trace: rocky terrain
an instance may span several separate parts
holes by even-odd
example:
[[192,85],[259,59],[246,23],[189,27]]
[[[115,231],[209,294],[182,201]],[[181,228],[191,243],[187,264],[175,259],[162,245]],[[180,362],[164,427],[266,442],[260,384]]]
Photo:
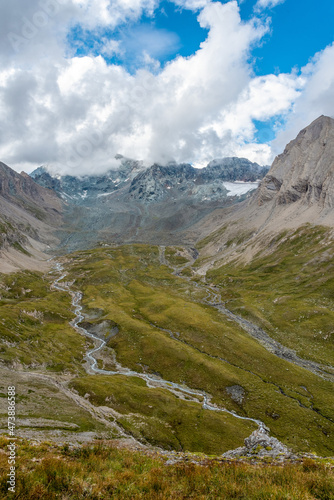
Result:
[[252,190],[256,189],[258,182],[266,173],[268,169],[241,158],[227,158],[211,162],[206,168],[196,169],[186,164],[171,164],[164,166],[155,165],[145,169],[140,162],[118,157],[120,161],[119,169],[109,171],[101,176],[87,176],[80,178],[69,176],[56,176],[49,173],[43,168],[38,168],[31,175],[35,182],[54,191],[64,202],[64,223],[57,236],[61,239],[60,252],[66,252],[98,245],[104,243],[153,242],[167,244],[183,242],[193,244],[195,240],[189,232],[190,228],[218,208],[232,205],[245,199]]
[[56,193],[37,184],[24,172],[20,174],[15,172],[3,163],[0,163],[0,272],[12,271],[18,268],[41,268],[40,262],[49,258],[43,253],[49,248],[57,245],[58,241],[54,234],[55,230],[62,222],[62,203]]
[[[271,251],[268,244],[274,234],[278,234],[284,231],[298,228],[304,224],[321,225],[334,228],[333,193],[334,177],[334,120],[329,117],[321,116],[300,132],[295,140],[291,141],[284,150],[274,161],[269,171],[262,180],[258,188],[246,201],[230,208],[220,209],[210,214],[191,229],[198,234],[199,239],[203,237],[203,228],[206,227],[205,232],[207,238],[201,245],[201,256],[208,257],[202,273],[216,260],[240,258],[249,262],[258,251]],[[233,245],[226,245],[228,241],[233,241]]]

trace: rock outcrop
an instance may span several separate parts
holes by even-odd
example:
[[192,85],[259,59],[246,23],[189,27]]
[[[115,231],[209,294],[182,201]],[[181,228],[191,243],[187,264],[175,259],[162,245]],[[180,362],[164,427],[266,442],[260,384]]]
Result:
[[295,455],[290,450],[276,438],[270,436],[268,430],[263,427],[253,432],[249,437],[247,437],[244,441],[245,446],[227,452],[223,454],[223,457],[230,458],[250,457],[257,458],[269,457],[274,458],[281,457],[282,459],[291,458]]
[[331,117],[321,116],[300,132],[295,140],[291,141],[286,147],[283,153],[276,158],[270,170],[261,183],[256,198],[259,205],[262,205],[273,199],[277,205],[288,205],[299,201],[308,206],[315,204],[323,208],[332,208],[334,204],[334,121]]

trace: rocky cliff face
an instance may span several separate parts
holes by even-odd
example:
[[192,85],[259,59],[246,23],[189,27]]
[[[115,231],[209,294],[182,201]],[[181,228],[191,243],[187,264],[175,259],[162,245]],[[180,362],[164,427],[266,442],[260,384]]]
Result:
[[190,197],[194,202],[223,200],[229,194],[224,182],[254,182],[262,179],[269,169],[242,158],[226,158],[212,161],[204,169],[197,169],[188,164],[170,164],[166,166],[154,165],[146,169],[140,162],[123,158],[119,169],[108,171],[105,175],[80,177],[66,176],[52,176],[41,166],[30,175],[41,186],[54,190],[70,203],[82,204],[91,203],[94,198],[109,195],[117,191],[122,193],[123,201],[129,202],[138,201],[143,203],[158,202],[166,200],[178,200]]
[[316,204],[323,208],[332,208],[334,204],[334,119],[327,117],[321,116],[298,134],[297,138],[289,143],[282,154],[276,158],[270,170],[261,183],[256,197],[258,204],[262,205],[269,201],[274,200],[277,205],[287,205],[300,201],[306,205]]
[[144,169],[141,162],[124,158],[119,156],[119,160],[121,157],[121,164],[119,169],[115,170],[109,170],[106,174],[95,176],[96,175],[77,177],[68,175],[64,176],[59,175],[55,176],[51,175],[45,168],[40,167],[30,174],[35,182],[44,187],[53,190],[58,193],[66,200],[71,203],[80,203],[87,198],[93,198],[99,195],[109,194],[120,189],[126,185],[129,185],[131,180],[140,172]]
[[18,268],[28,268],[41,270],[43,266],[39,261],[48,258],[42,251],[47,249],[49,244],[54,244],[58,241],[53,234],[62,222],[62,202],[55,192],[40,186],[36,183],[25,173],[19,174],[0,161],[0,272],[12,271]]
[[197,169],[188,164],[171,164],[167,166],[154,165],[134,178],[129,189],[132,198],[148,202],[153,201],[160,201],[168,198],[173,199],[188,197],[199,202],[208,200],[213,201],[225,198],[228,194],[228,189],[223,182],[233,182],[237,181],[248,182],[254,182],[262,178],[267,173],[268,169],[246,159],[233,157],[215,160],[209,163],[207,167],[201,169]]

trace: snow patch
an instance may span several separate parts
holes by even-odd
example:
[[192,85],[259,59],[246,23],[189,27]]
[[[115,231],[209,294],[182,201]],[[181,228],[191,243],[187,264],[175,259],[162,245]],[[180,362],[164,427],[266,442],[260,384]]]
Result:
[[97,198],[107,196],[113,194],[113,192],[108,192],[106,193],[99,194],[98,193]]
[[223,183],[224,187],[228,190],[227,196],[240,196],[247,193],[248,192],[254,190],[258,187],[259,183],[260,182],[249,182],[238,181],[234,182],[225,182]]

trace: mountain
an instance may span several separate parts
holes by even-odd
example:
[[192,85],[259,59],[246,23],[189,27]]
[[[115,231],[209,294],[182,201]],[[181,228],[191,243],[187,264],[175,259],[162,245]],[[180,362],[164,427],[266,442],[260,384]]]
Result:
[[53,176],[43,168],[36,169],[31,175],[34,181],[47,188],[54,190],[65,202],[64,225],[60,234],[62,251],[68,251],[95,246],[101,243],[145,242],[170,244],[183,242],[194,243],[194,239],[191,234],[191,227],[219,207],[231,205],[245,198],[249,191],[256,188],[259,180],[267,173],[267,169],[242,158],[227,158],[211,162],[206,168],[197,169],[187,164],[178,164],[172,163],[166,166],[154,165],[145,169],[140,162],[122,158],[120,168],[116,170],[111,170],[100,176],[85,176],[80,178],[71,176]]
[[334,120],[329,117],[321,116],[300,132],[295,140],[289,143],[282,154],[276,158],[270,170],[263,180],[257,194],[256,199],[259,205],[274,201],[276,205],[287,205],[298,202],[306,206],[316,205],[323,209],[334,207]]
[[[45,168],[40,167],[30,174],[34,181],[42,186],[53,190],[70,203],[85,204],[87,200],[109,195],[117,191],[121,191],[122,200],[130,203],[134,200],[143,202],[160,201],[168,199],[183,198],[190,196],[197,201],[207,200],[212,201],[226,197],[229,191],[223,182],[236,182],[255,183],[262,179],[268,171],[268,167],[262,167],[243,158],[225,158],[211,161],[206,168],[197,169],[188,164],[181,164],[171,163],[166,166],[155,164],[148,168],[143,167],[141,162],[123,158],[118,170],[109,170],[105,175],[76,177],[68,175],[62,176],[58,175],[52,176]],[[244,190],[247,192],[247,185]]]
[[62,203],[56,193],[39,185],[24,172],[19,174],[0,161],[0,232],[1,272],[26,267],[41,269],[40,261],[49,258],[42,252],[52,245],[56,245],[58,241],[54,234],[55,229],[62,224]]
[[[43,169],[36,170],[32,180],[3,166],[0,198],[8,258],[19,255],[32,261],[33,247],[43,249],[48,244],[61,255],[49,273],[23,272],[0,276],[1,381],[3,394],[11,384],[20,388],[19,436],[40,440],[57,440],[63,443],[99,439],[121,440],[135,447],[150,445],[168,450],[252,458],[258,464],[262,457],[284,462],[298,453],[315,452],[322,456],[332,456],[334,448],[333,394],[334,368],[333,331],[334,313],[334,235],[331,204],[332,140],[333,121],[322,116],[292,141],[267,172],[243,159],[216,160],[200,171],[187,164],[152,165],[148,170],[139,164],[122,161],[120,170],[93,177],[52,176]],[[77,454],[65,445],[61,452],[77,461]],[[0,410],[6,415],[8,399],[0,398]]]
[[70,203],[75,204],[85,203],[84,201],[87,197],[95,199],[96,197],[111,193],[121,188],[134,178],[140,172],[144,169],[142,162],[125,158],[117,154],[117,159],[122,160],[119,169],[110,170],[104,175],[88,175],[79,177],[68,175],[63,176],[59,175],[52,176],[44,167],[40,167],[33,171],[30,175],[35,182],[44,187],[55,191],[65,200]]
[[[204,226],[207,239],[202,245],[201,253],[211,261],[238,258],[250,259],[259,251],[269,251],[267,244],[272,235],[298,228],[304,224],[321,225],[334,228],[334,121],[331,117],[321,116],[300,132],[297,137],[288,144],[283,153],[276,157],[269,171],[262,180],[257,190],[245,201],[233,207],[216,211],[205,218],[201,224],[192,228],[202,238]],[[226,244],[231,241],[235,242],[231,245]]]
[[[133,179],[129,191],[133,199],[145,201],[160,201],[166,199],[173,199],[189,197],[198,201],[210,201],[221,200],[230,194],[234,195],[230,185],[226,185],[226,182],[234,182],[239,181],[247,183],[254,183],[258,181],[267,173],[268,169],[243,158],[232,157],[211,161],[206,168],[197,169],[188,164],[171,164],[167,166],[154,165],[150,168],[141,173]],[[245,186],[245,192],[247,192],[247,186]]]

